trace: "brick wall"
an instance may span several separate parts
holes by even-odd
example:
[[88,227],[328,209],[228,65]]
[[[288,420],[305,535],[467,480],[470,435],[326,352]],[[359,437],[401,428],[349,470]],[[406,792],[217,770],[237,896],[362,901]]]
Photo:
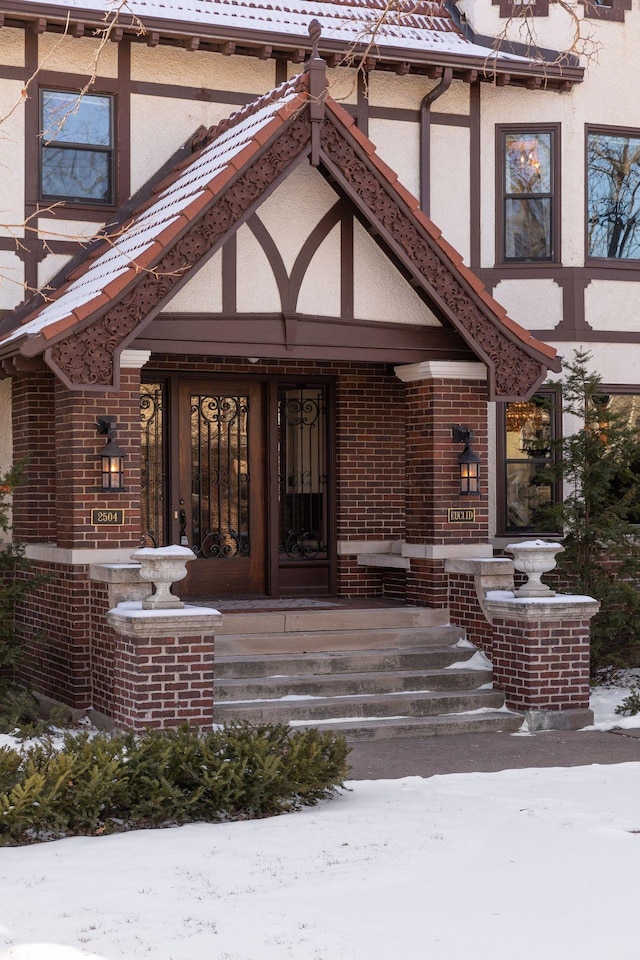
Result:
[[589,620],[539,623],[529,623],[524,628],[522,623],[494,617],[493,661],[495,678],[504,692],[507,706],[515,710],[562,710],[589,708]]
[[[406,538],[410,543],[455,544],[470,540],[484,542],[488,540],[488,503],[486,474],[488,453],[486,383],[475,381],[455,381],[434,379],[408,383],[406,399],[407,422],[406,455],[407,459]],[[452,442],[451,429],[457,423],[474,430],[473,450],[482,458],[481,470],[480,495],[460,497],[458,458],[464,447]],[[475,522],[450,524],[446,513],[449,507],[474,507],[476,512]]]
[[[122,370],[119,392],[105,396],[83,391],[70,391],[58,382],[55,391],[56,417],[56,498],[58,547],[107,548],[140,543],[140,375],[138,370]],[[116,441],[127,455],[125,462],[125,491],[101,491],[100,454],[107,438],[97,433],[96,421],[102,415],[116,416]],[[92,526],[90,520],[92,508],[123,508],[125,521],[121,527]]]
[[52,373],[22,374],[12,378],[12,413],[14,464],[24,463],[24,482],[13,492],[13,527],[15,537],[21,542],[55,542],[57,533],[56,520],[56,429],[54,399],[55,379]]
[[114,649],[114,695],[110,713],[117,724],[140,730],[149,727],[175,727],[188,721],[204,729],[212,727],[214,663],[214,636],[171,636],[140,639],[116,633]]
[[493,655],[493,643],[494,631],[492,625],[488,621],[479,604],[476,592],[474,576],[470,574],[458,573],[448,573],[448,600],[451,623],[464,627],[468,639],[485,652],[490,659]]
[[27,647],[27,653],[19,672],[21,677],[39,692],[60,700],[75,708],[83,709],[91,706],[91,641],[92,607],[87,566],[53,565],[38,562],[33,564],[33,572],[47,575],[47,582],[36,588],[18,607],[15,620],[17,632]]

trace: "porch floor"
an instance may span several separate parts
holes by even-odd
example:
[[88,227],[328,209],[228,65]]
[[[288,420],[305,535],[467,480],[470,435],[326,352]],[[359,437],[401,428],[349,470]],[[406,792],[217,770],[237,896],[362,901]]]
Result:
[[255,597],[224,599],[216,597],[184,598],[191,605],[213,607],[224,614],[281,612],[305,610],[323,610],[348,611],[397,608],[418,609],[401,601],[383,598],[357,598],[347,599],[331,597],[303,598],[279,598]]

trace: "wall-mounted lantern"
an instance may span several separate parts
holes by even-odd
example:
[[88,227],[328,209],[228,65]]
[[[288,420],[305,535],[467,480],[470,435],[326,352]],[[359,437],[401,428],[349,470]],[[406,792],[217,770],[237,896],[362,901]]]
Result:
[[471,444],[474,438],[474,433],[470,428],[458,425],[452,427],[452,438],[454,443],[465,443],[465,448],[459,456],[460,496],[479,494],[479,466],[481,459],[471,448]]
[[99,435],[106,435],[107,441],[101,452],[101,476],[102,484],[101,489],[111,491],[124,489],[124,461],[126,454],[115,442],[116,417],[112,416],[104,416],[97,419],[96,427]]

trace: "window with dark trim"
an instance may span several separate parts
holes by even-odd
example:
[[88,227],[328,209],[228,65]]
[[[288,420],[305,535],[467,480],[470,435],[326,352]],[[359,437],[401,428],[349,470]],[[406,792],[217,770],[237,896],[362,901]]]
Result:
[[579,0],[584,7],[584,17],[591,19],[603,19],[620,22],[624,22],[625,16],[625,11],[632,9],[632,0],[595,0]]
[[536,16],[548,16],[549,8],[549,0],[492,0],[493,5],[499,5],[500,9],[499,13],[501,17]]
[[586,135],[587,245],[588,258],[622,261],[640,259],[640,131],[629,131],[618,128],[587,129]]
[[529,401],[517,401],[499,405],[498,442],[499,469],[498,496],[499,534],[520,534],[532,532],[555,533],[541,526],[541,512],[545,506],[557,502],[560,494],[560,484],[548,476],[545,468],[552,464],[553,452],[552,442],[560,435],[561,417],[559,395],[555,389],[538,391]]
[[499,127],[497,132],[498,154],[497,166],[498,176],[497,188],[502,208],[497,220],[497,260],[506,263],[552,262],[558,260],[559,244],[559,174],[557,163],[559,129],[555,127],[535,127]]
[[81,96],[76,92],[57,90],[41,90],[40,97],[41,148],[40,153],[40,199],[45,202],[66,201],[88,204],[114,204],[114,97],[102,94],[86,94]]

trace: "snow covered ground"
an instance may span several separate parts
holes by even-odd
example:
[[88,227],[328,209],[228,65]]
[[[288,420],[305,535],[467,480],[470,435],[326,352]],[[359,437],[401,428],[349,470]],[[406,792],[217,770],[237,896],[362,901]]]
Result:
[[[75,838],[27,847],[0,849],[0,960],[107,960],[152,957],[156,960],[455,960],[541,960],[638,960],[640,953],[636,921],[640,828],[640,762],[620,765],[456,775],[351,783],[349,792],[317,808],[268,820],[148,831],[97,838]],[[597,727],[622,721],[612,711],[627,692],[618,688],[610,695],[596,694]]]

